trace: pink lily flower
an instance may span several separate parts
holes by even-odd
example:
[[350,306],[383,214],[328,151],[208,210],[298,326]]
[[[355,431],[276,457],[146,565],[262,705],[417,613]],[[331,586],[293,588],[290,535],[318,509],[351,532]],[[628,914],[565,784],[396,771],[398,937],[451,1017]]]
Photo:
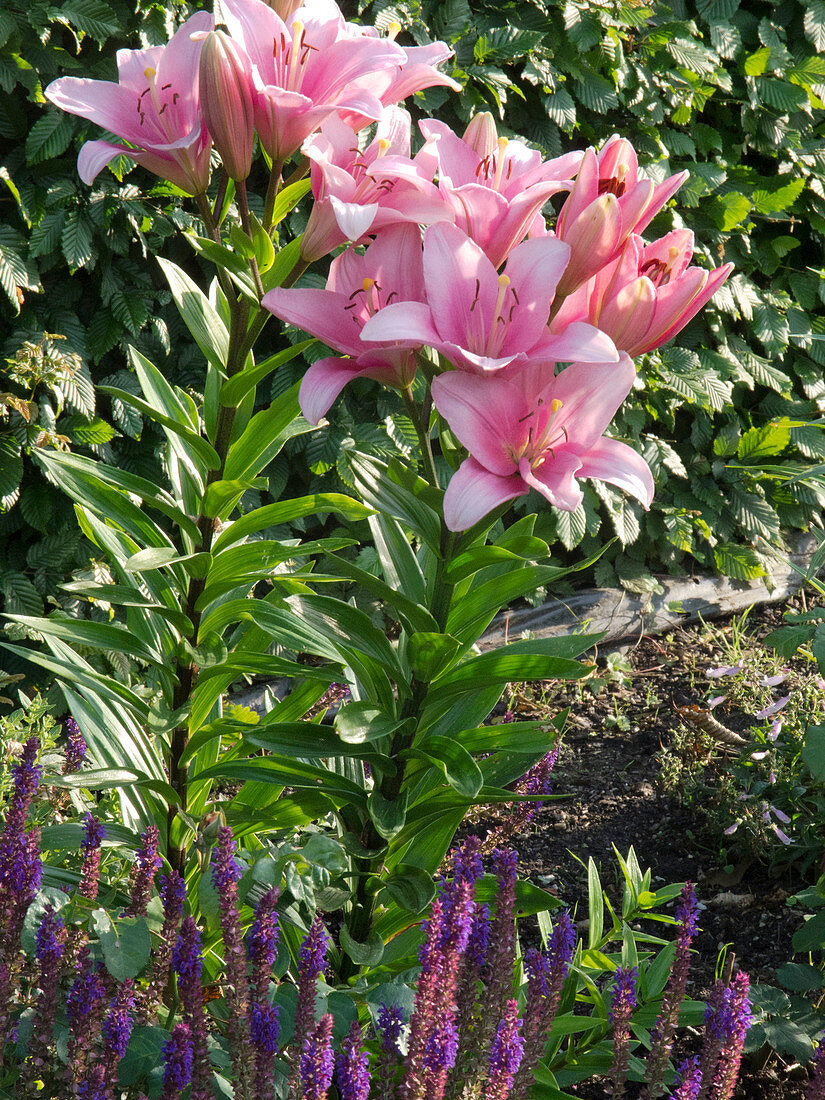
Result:
[[65,76],[50,83],[43,94],[59,108],[89,120],[124,139],[126,146],[103,140],[86,141],[78,156],[78,173],[88,185],[111,160],[122,154],[191,195],[202,193],[208,185],[211,141],[199,108],[199,60],[205,33],[212,30],[214,20],[207,12],[198,12],[183,23],[167,45],[141,50],[119,50],[117,54],[118,83]]
[[425,296],[419,227],[408,223],[384,229],[362,255],[350,248],[333,260],[325,289],[275,289],[264,296],[262,304],[276,316],[313,335],[348,358],[328,357],[314,363],[305,374],[299,392],[299,400],[304,417],[314,425],[319,422],[348,382],[357,377],[367,377],[398,389],[407,389],[412,382],[416,371],[415,349],[391,342],[368,344],[360,339],[364,325],[375,312],[399,297],[423,302]]
[[469,454],[449,482],[444,501],[444,517],[449,530],[467,530],[499,505],[536,489],[557,508],[573,511],[583,498],[576,479],[595,478],[620,486],[649,508],[654,489],[651,471],[642,457],[625,444],[602,435],[632,386],[637,372],[627,354],[616,363],[586,364],[574,363],[556,376],[553,363],[534,361],[509,377],[480,377],[460,372],[441,375],[431,383],[435,406]]
[[559,215],[555,234],[572,246],[572,258],[560,288],[561,295],[569,294],[616,257],[632,231],[640,233],[687,178],[688,172],[679,173],[656,185],[648,178],[639,176],[637,155],[629,141],[613,136],[598,156],[592,148],[585,153],[575,184]]
[[339,109],[348,109],[369,120],[379,118],[383,103],[369,88],[360,86],[376,73],[393,72],[406,61],[404,51],[389,39],[366,35],[361,28],[346,24],[335,3],[317,0],[293,12],[287,24],[262,0],[223,0],[222,8],[230,33],[245,49],[251,60],[256,91],[255,124],[261,143],[275,163],[283,163],[326,118]]
[[373,141],[361,152],[353,131],[334,114],[322,124],[320,133],[306,142],[302,150],[310,160],[312,187],[315,199],[301,244],[301,257],[308,262],[316,260],[347,241],[359,241],[366,235],[398,222],[429,223],[445,215],[433,182],[410,159],[410,116],[403,108],[391,107],[383,111]]
[[588,320],[609,334],[619,348],[634,356],[656,349],[676,335],[712,297],[734,267],[729,263],[711,271],[689,266],[693,251],[693,232],[679,228],[647,246],[640,236],[632,233],[620,255],[565,299],[551,327],[563,326],[573,320]]
[[472,372],[495,372],[515,364],[526,363],[529,357],[555,361],[618,362],[618,354],[611,340],[591,325],[574,321],[562,333],[550,334],[547,325],[550,307],[569,256],[568,246],[550,236],[522,242],[511,253],[501,276],[481,248],[458,227],[440,222],[426,230],[424,241],[424,277],[427,289],[427,302],[403,301],[384,306],[364,327],[364,340],[394,341],[437,349],[457,368]]
[[[462,140],[446,124],[430,119],[421,121],[420,128],[427,141],[418,157],[430,157],[438,173],[439,191],[455,223],[482,248],[495,267],[500,267],[513,248],[531,233],[546,234],[546,229],[540,211],[550,197],[560,191],[570,189],[583,155],[577,151],[544,163],[539,153],[519,141],[497,136],[493,118],[485,113],[483,124],[473,122]],[[483,134],[480,146],[477,140],[481,129]]]
[[[461,92],[461,85],[436,67],[453,56],[454,52],[445,42],[437,41],[426,45],[410,47],[400,46],[405,56],[404,61],[393,70],[372,74],[359,81],[359,86],[368,89],[386,106],[396,104],[418,91],[432,86],[445,86],[456,92]],[[338,115],[355,130],[359,130],[371,120],[352,112],[342,111]],[[402,26],[398,23],[392,23],[388,29],[387,38],[394,41]],[[376,28],[358,26],[356,31],[374,37],[379,37]]]

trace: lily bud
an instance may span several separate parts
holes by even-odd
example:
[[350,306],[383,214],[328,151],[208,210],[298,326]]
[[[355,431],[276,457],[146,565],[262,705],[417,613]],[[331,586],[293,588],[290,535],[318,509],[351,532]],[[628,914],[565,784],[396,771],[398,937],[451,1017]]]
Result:
[[267,4],[281,19],[284,23],[288,23],[295,11],[304,4],[305,0],[266,0]]
[[605,193],[589,204],[565,230],[563,238],[571,247],[571,258],[559,284],[557,294],[561,296],[568,295],[592,275],[603,267],[614,257],[621,242],[622,218],[618,201],[612,193]]
[[486,111],[475,114],[468,125],[462,139],[466,144],[470,145],[482,160],[496,152],[498,145],[498,134],[495,120],[491,113]]
[[249,175],[254,137],[254,102],[255,94],[249,59],[245,53],[228,35],[221,31],[212,31],[206,36],[200,59],[200,103],[204,120],[229,176],[235,180],[244,180]]

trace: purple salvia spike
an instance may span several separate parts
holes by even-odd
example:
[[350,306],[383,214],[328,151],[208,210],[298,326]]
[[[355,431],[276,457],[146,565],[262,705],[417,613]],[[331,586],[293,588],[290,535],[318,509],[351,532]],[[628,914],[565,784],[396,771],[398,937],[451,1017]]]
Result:
[[719,1023],[724,1035],[710,1095],[716,1100],[730,1100],[737,1083],[745,1039],[752,1019],[749,997],[749,979],[747,974],[740,972],[734,976],[729,988],[730,995]]
[[120,986],[110,1005],[109,1011],[103,1022],[102,1031],[106,1061],[110,1065],[116,1065],[126,1054],[134,1023],[133,1011],[135,1002],[134,983],[131,979],[127,979]]
[[512,1090],[515,1097],[522,1098],[526,1096],[532,1082],[534,1069],[543,1053],[548,1033],[558,1010],[562,989],[568,973],[576,942],[575,928],[567,911],[562,911],[559,915],[550,937],[546,954],[532,948],[525,953],[524,966],[528,977],[527,998],[525,1010],[524,1035],[525,1045],[523,1058]]
[[35,936],[35,955],[38,962],[38,991],[27,1058],[20,1071],[20,1086],[34,1092],[34,1084],[54,1062],[54,1056],[51,1052],[53,1037],[53,1026],[57,1007],[59,984],[59,970],[65,947],[66,932],[64,922],[48,902],[44,908],[44,914]]
[[145,916],[155,877],[162,865],[162,860],[158,853],[159,832],[156,826],[150,825],[141,836],[142,843],[136,854],[136,858],[130,875],[131,901],[125,915],[131,916]]
[[425,941],[418,955],[422,965],[411,1024],[407,1058],[400,1088],[401,1100],[421,1094],[428,1100],[441,1100],[449,1071],[455,1063],[457,1044],[456,1015],[456,995],[464,956],[471,933],[474,908],[475,883],[483,870],[480,859],[480,840],[471,836],[453,855],[454,878],[444,885],[431,908],[430,920],[426,922]]
[[678,927],[675,958],[662,998],[659,1014],[651,1034],[651,1048],[647,1063],[647,1081],[642,1094],[643,1100],[654,1100],[664,1092],[664,1079],[678,1023],[679,1009],[685,995],[690,964],[690,949],[692,940],[697,930],[698,908],[694,886],[689,882],[683,887],[676,913]]
[[324,974],[329,937],[320,914],[317,914],[299,950],[298,971],[298,995],[296,1009],[295,1035],[299,1037],[311,1035],[315,1027],[315,1004],[318,978]]
[[370,1089],[369,1057],[363,1047],[363,1039],[360,1026],[354,1021],[347,1036],[343,1041],[336,1062],[336,1079],[341,1100],[367,1100]]
[[267,1100],[274,1095],[274,1057],[277,1052],[280,1032],[278,1008],[269,1003],[269,991],[272,967],[278,955],[279,931],[276,908],[279,891],[271,888],[261,898],[256,908],[255,919],[248,935],[248,952],[252,973],[250,986],[249,1029],[255,1064],[253,1088],[254,1100]]
[[66,747],[64,753],[64,763],[62,769],[64,775],[76,772],[80,770],[87,754],[87,744],[75,720],[69,716],[64,723],[64,729],[66,736]]
[[189,1028],[193,1051],[192,1074],[192,1100],[212,1100],[212,1075],[207,1048],[203,993],[201,985],[202,963],[200,934],[193,917],[185,916],[172,955],[172,965],[178,975],[178,989],[183,1005],[185,1022]]
[[74,1088],[85,1079],[90,1068],[91,1054],[98,1037],[106,1007],[106,986],[102,964],[93,964],[90,957],[88,944],[81,947],[76,968],[76,976],[66,998],[66,1013],[71,1035],[68,1047],[68,1073]]
[[74,1095],[79,1100],[110,1100],[111,1092],[107,1083],[107,1067],[101,1063],[96,1063],[89,1068],[85,1077],[77,1084]]
[[[501,845],[520,835],[534,818],[536,812],[545,804],[541,800],[512,802],[506,803],[502,808],[505,819],[490,832],[485,843],[485,850],[490,850],[493,844]],[[553,750],[532,766],[514,786],[514,793],[525,795],[551,794],[551,775],[558,758],[558,747]]]
[[32,891],[33,877],[30,840],[25,828],[28,811],[42,776],[42,767],[36,763],[39,744],[35,736],[26,741],[19,761],[11,769],[13,785],[5,817],[4,829],[0,839],[0,955],[16,951],[22,922],[21,908],[24,914],[39,883],[39,878]]
[[254,1069],[253,1092],[254,1100],[269,1100],[274,1094],[274,1062],[279,1046],[280,1030],[279,1007],[266,1002],[253,1002],[250,1007],[249,1027],[250,1039],[254,1054]]
[[227,1035],[237,1088],[240,1095],[245,1095],[248,1088],[249,1067],[248,1058],[249,1035],[248,1020],[249,991],[246,967],[246,958],[239,915],[238,883],[244,871],[235,858],[236,847],[231,828],[222,826],[218,832],[218,839],[212,861],[212,883],[218,893],[220,917],[224,946],[225,966],[228,983],[225,996],[229,1013],[227,1024]]
[[673,1092],[669,1100],[697,1100],[701,1085],[701,1070],[698,1057],[694,1056],[683,1061],[677,1069]]
[[508,1003],[505,1015],[499,1024],[490,1047],[488,1066],[488,1077],[484,1090],[485,1100],[505,1100],[509,1096],[524,1053],[524,1041],[519,1033],[523,1022],[518,1016],[518,1006],[516,1001],[511,999]]
[[399,1040],[404,1027],[404,1015],[399,1005],[380,1005],[376,1028],[380,1042],[380,1047],[374,1077],[374,1091],[376,1100],[390,1100],[394,1095],[396,1073],[400,1063]]
[[332,1049],[332,1037],[333,1017],[329,1014],[325,1014],[304,1041],[298,1066],[301,1100],[325,1100],[333,1077],[334,1059]]
[[252,971],[252,988],[255,1000],[262,1003],[268,998],[272,967],[277,958],[280,935],[276,906],[280,891],[276,888],[266,891],[256,906],[255,918],[248,935],[248,954]]
[[513,969],[515,958],[515,893],[517,854],[511,849],[496,849],[492,854],[493,869],[497,879],[496,908],[490,931],[490,938],[484,976],[487,989],[485,997],[485,1016],[489,1022],[485,1032],[491,1037],[491,1031],[504,1016],[507,1004],[513,994]]
[[182,1092],[190,1082],[192,1076],[193,1060],[193,1048],[189,1026],[184,1023],[178,1023],[174,1028],[168,1041],[163,1044],[162,1051],[164,1066],[162,1100],[177,1100]]
[[152,966],[147,987],[140,999],[139,1020],[144,1024],[149,1022],[168,982],[173,946],[176,940],[182,916],[186,890],[184,881],[177,872],[173,872],[168,876],[162,876],[159,881],[159,889],[164,911],[164,921],[161,932],[159,945],[154,949]]
[[630,1023],[636,1003],[636,988],[637,968],[620,968],[616,970],[612,994],[610,1015],[613,1031],[612,1041],[613,1049],[613,1061],[610,1072],[613,1083],[611,1096],[618,1099],[624,1095],[629,1062]]
[[101,843],[106,837],[106,830],[100,819],[88,812],[84,816],[84,829],[83,860],[80,881],[78,887],[78,894],[82,897],[92,900],[96,899],[98,892],[101,851]]

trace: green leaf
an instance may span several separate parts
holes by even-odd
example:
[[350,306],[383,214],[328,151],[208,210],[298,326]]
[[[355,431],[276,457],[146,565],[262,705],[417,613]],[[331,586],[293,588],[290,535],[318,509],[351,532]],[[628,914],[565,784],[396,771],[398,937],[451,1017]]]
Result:
[[232,408],[237,407],[246,395],[261,381],[271,373],[291,360],[315,343],[315,339],[307,339],[267,358],[255,366],[250,366],[223,383],[220,395],[221,406]]
[[813,778],[820,783],[825,783],[825,725],[809,725],[805,733],[804,746],[802,750],[802,758]]
[[591,856],[588,861],[588,908],[589,916],[588,939],[588,947],[593,950],[599,943],[602,937],[604,920],[604,904],[600,879],[597,867]]
[[373,967],[379,963],[384,953],[384,943],[382,937],[374,930],[370,931],[367,941],[363,943],[356,941],[350,933],[345,923],[340,929],[339,936],[341,947],[359,967]]
[[273,754],[264,758],[224,761],[197,773],[193,777],[193,783],[213,778],[223,778],[231,780],[261,782],[319,791],[330,795],[340,802],[366,806],[365,792],[353,782],[327,769],[306,764]]
[[311,186],[311,181],[307,178],[283,188],[278,194],[273,208],[272,221],[273,226],[279,224],[283,219],[309,191]]
[[726,575],[738,580],[750,580],[767,575],[767,571],[756,553],[751,547],[729,544],[723,544],[714,548],[714,557],[718,570]]
[[61,110],[51,107],[32,127],[26,139],[26,161],[30,166],[60,155],[65,151],[71,141],[75,128],[74,120]]
[[165,276],[178,309],[184,322],[207,360],[219,371],[224,370],[228,355],[229,339],[225,325],[204,294],[182,269],[162,257],[158,257],[158,261]]
[[423,912],[435,896],[435,885],[431,876],[425,871],[415,866],[403,864],[399,864],[391,876],[381,881],[381,889],[405,912],[417,914]]
[[35,615],[43,615],[44,607],[42,598],[32,583],[23,573],[13,570],[5,570],[0,577],[0,587],[5,598],[5,609],[7,613],[23,616]]
[[70,268],[76,269],[86,266],[94,258],[93,237],[92,228],[83,208],[73,208],[67,213],[61,237],[61,244],[63,253]]
[[257,532],[267,528],[293,522],[307,515],[322,515],[333,512],[341,515],[348,520],[355,521],[366,519],[373,514],[373,510],[350,497],[335,493],[319,493],[276,503],[253,510],[235,521],[220,534],[212,550],[217,554],[229,546]]
[[[427,703],[447,696],[488,686],[494,682],[508,683],[538,679],[581,679],[589,673],[590,666],[557,654],[564,639],[545,639],[515,643],[494,651],[470,658],[434,682],[427,697]],[[583,641],[582,650],[586,649],[594,636],[579,636],[576,641]]]
[[790,443],[790,428],[787,423],[780,422],[759,426],[750,429],[740,438],[737,450],[737,455],[740,459],[779,455]]
[[145,920],[139,917],[127,917],[113,921],[105,909],[97,909],[92,914],[92,924],[100,943],[106,968],[117,982],[135,978],[144,968],[149,960],[151,949],[151,936]]
[[802,109],[808,104],[808,94],[804,88],[786,81],[767,77],[759,77],[756,81],[757,90],[760,100],[768,106],[785,113]]
[[373,789],[369,794],[367,800],[367,808],[371,819],[379,835],[386,840],[390,840],[399,833],[406,823],[406,795],[402,793],[393,799],[386,799],[378,789]]
[[72,619],[27,617],[15,615],[6,615],[13,621],[24,622],[28,627],[44,635],[64,639],[70,643],[99,650],[121,652],[140,660],[163,667],[165,663],[163,656],[126,628],[106,623]]
[[821,911],[809,919],[797,930],[792,939],[792,945],[794,952],[803,953],[822,951],[825,946],[825,911]]
[[335,729],[338,737],[348,745],[358,745],[389,736],[403,726],[407,720],[399,719],[385,713],[368,702],[353,701],[344,704],[340,707],[334,720]]
[[120,400],[161,425],[174,435],[178,436],[207,469],[220,469],[220,459],[212,446],[192,429],[185,426],[174,418],[159,411],[147,402],[115,387],[101,386],[100,391]]
[[482,773],[471,755],[456,740],[432,734],[409,751],[414,755],[420,756],[429,761],[441,770],[449,785],[465,798],[474,799],[483,785]]
[[773,647],[782,657],[791,657],[795,656],[800,646],[804,645],[812,639],[815,629],[814,625],[800,625],[796,626],[783,626],[769,633],[764,639],[764,644]]
[[722,232],[729,232],[743,221],[748,215],[753,207],[752,200],[745,195],[734,192],[730,192],[717,198],[717,206],[713,213],[714,219]]
[[443,672],[452,662],[461,648],[460,641],[449,634],[429,632],[416,632],[410,638],[408,644],[408,658],[416,678],[425,683],[430,682]]
[[441,531],[440,520],[436,513],[408,490],[391,479],[388,464],[376,458],[351,450],[348,454],[356,488],[366,503],[380,512],[385,512],[411,529],[418,535],[435,551],[439,552]]
[[225,480],[237,480],[256,477],[261,471],[280,451],[287,440],[293,436],[315,430],[300,414],[298,399],[299,383],[295,383],[286,393],[282,395],[266,409],[253,416],[243,433],[230,447],[224,469]]
[[821,990],[825,984],[825,976],[819,968],[809,964],[788,962],[777,969],[776,974],[777,978],[785,988],[793,992],[801,993],[816,990]]

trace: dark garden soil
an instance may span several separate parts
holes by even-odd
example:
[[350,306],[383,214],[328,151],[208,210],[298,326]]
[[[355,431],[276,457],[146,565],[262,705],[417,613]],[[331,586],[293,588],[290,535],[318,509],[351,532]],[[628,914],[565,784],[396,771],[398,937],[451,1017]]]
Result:
[[[652,867],[654,889],[672,882],[694,880],[702,906],[690,992],[700,999],[711,987],[719,949],[725,944],[754,981],[776,984],[776,968],[792,958],[791,937],[802,920],[797,910],[787,907],[787,898],[805,884],[798,875],[773,876],[757,860],[725,869],[715,848],[708,841],[701,815],[662,789],[657,752],[671,741],[680,720],[675,708],[700,702],[700,688],[694,687],[692,670],[728,663],[701,626],[684,628],[665,638],[645,638],[623,649],[632,667],[626,682],[610,683],[597,695],[561,688],[544,696],[551,715],[567,704],[571,708],[564,742],[555,771],[554,793],[565,798],[544,805],[525,834],[511,841],[520,853],[522,870],[538,884],[583,907],[586,917],[587,873],[574,856],[586,862],[591,855],[598,864],[604,886],[614,899],[621,897],[613,844],[624,855],[632,844],[642,868]],[[803,1096],[808,1074],[800,1067],[788,1065],[767,1052],[746,1059],[738,1100],[797,1100]],[[749,628],[759,639],[780,624],[783,608],[767,607],[750,613]],[[524,695],[540,696],[542,685],[533,685]],[[577,1095],[588,1096],[587,1085]]]

